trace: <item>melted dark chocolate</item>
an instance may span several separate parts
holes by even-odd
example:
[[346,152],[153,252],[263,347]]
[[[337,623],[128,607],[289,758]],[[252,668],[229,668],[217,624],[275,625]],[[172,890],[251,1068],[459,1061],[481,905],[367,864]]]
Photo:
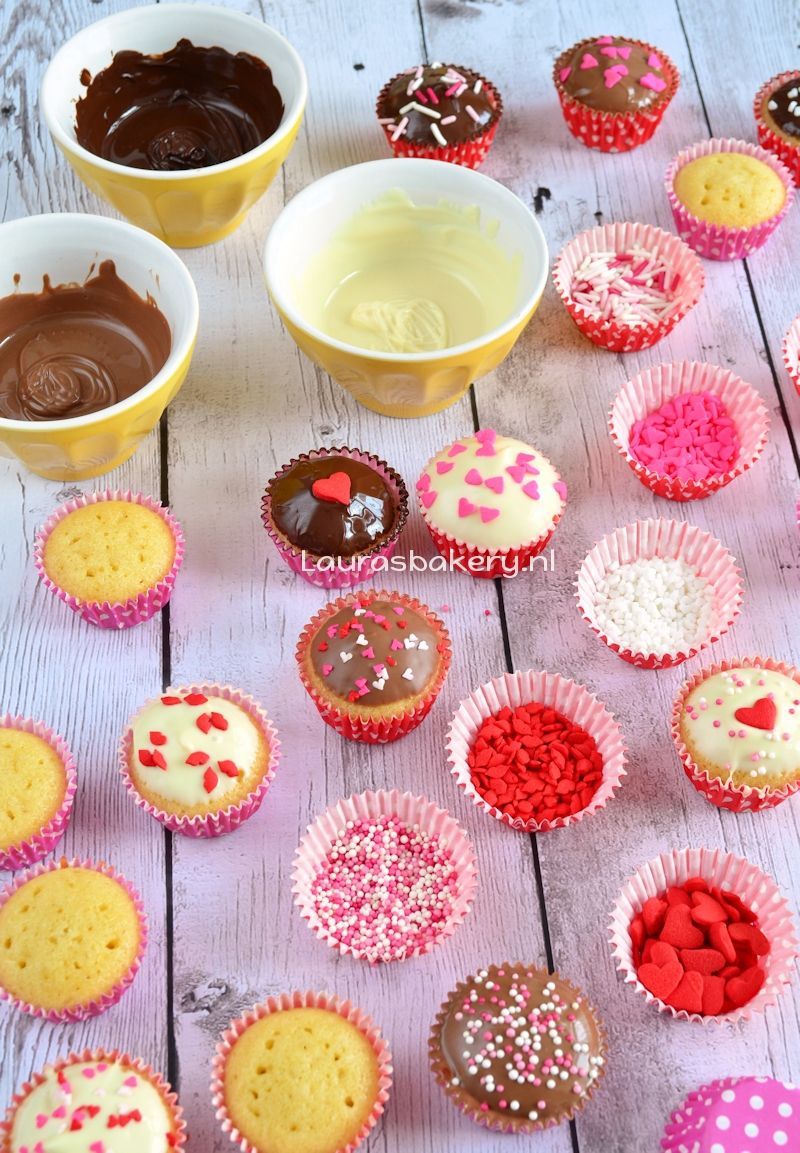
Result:
[[766,103],[768,113],[782,133],[796,140],[800,139],[800,80],[796,77],[783,85],[770,95]]

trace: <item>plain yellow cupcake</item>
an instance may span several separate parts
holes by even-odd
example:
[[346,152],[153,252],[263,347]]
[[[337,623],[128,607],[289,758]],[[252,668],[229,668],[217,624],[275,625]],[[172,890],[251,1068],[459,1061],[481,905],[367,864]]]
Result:
[[66,772],[63,762],[53,747],[37,735],[13,728],[0,726],[0,850],[6,850],[22,844],[41,831],[53,818],[63,803],[67,786]]
[[236,1042],[226,1061],[224,1072],[224,1094],[227,1110],[234,1125],[259,1153],[335,1153],[354,1140],[376,1105],[379,1082],[378,1061],[372,1045],[357,1027],[332,1010],[307,1007],[275,1011],[250,1026]]
[[702,156],[683,166],[676,174],[673,185],[675,194],[689,212],[701,220],[724,227],[747,228],[771,219],[782,210],[786,197],[786,190],[779,176],[763,161],[743,153],[729,152]]

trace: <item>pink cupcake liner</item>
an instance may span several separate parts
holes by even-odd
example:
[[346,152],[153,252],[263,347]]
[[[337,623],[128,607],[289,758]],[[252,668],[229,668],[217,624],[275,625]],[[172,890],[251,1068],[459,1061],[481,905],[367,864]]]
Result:
[[[300,679],[324,721],[342,736],[351,740],[370,744],[391,742],[405,736],[419,726],[430,711],[441,690],[451,663],[452,653],[449,635],[443,623],[430,609],[415,598],[394,591],[368,590],[361,593],[345,595],[328,604],[309,621],[299,637],[296,652]],[[399,706],[396,713],[378,716],[353,704],[347,709],[343,701],[341,705],[320,695],[305,671],[304,660],[308,647],[327,619],[359,598],[363,600],[366,595],[371,601],[389,599],[420,614],[440,636],[440,650],[441,660],[438,674],[416,705],[411,708]]]
[[[54,511],[36,535],[34,553],[35,565],[45,587],[89,623],[105,629],[122,629],[132,627],[149,619],[164,607],[169,600],[184,557],[184,537],[181,527],[169,511],[153,498],[127,490],[109,490],[91,493],[69,500]],[[85,601],[66,592],[49,577],[44,566],[44,552],[47,540],[56,525],[66,516],[80,508],[99,503],[105,501],[126,501],[140,505],[158,514],[170,529],[175,541],[175,556],[169,572],[156,585],[133,598],[118,603]]]
[[756,811],[778,805],[800,789],[800,778],[779,788],[767,786],[760,788],[736,785],[710,775],[695,763],[681,736],[680,724],[686,700],[691,692],[707,678],[734,668],[761,668],[781,673],[794,680],[800,685],[800,670],[786,663],[767,657],[748,656],[737,660],[726,660],[698,671],[682,686],[674,702],[671,721],[671,732],[676,749],[687,777],[698,791],[717,807],[734,812]]
[[[702,264],[695,253],[679,238],[656,227],[642,223],[625,222],[603,225],[580,233],[563,248],[553,267],[553,282],[568,313],[581,333],[598,346],[617,352],[637,351],[654,345],[670,332],[696,305],[704,288],[705,276]],[[626,252],[633,248],[642,248],[663,259],[680,279],[675,295],[672,311],[658,322],[632,326],[623,323],[614,318],[599,318],[571,298],[571,287],[575,271],[588,255],[598,252]]]
[[799,396],[800,394],[800,314],[792,322],[782,342],[782,351],[783,361],[788,374],[794,385]]
[[231,686],[204,683],[168,688],[163,695],[173,692],[201,693],[222,698],[242,708],[254,722],[268,745],[269,753],[267,768],[255,787],[243,800],[220,810],[192,816],[169,813],[159,808],[141,795],[130,772],[133,725],[140,712],[153,702],[147,702],[128,721],[119,746],[118,759],[120,770],[126,789],[137,805],[172,832],[195,838],[220,836],[233,831],[258,811],[275,776],[280,759],[281,744],[276,730],[259,704],[247,694]]
[[[667,1122],[659,1148],[667,1153],[684,1153],[688,1150],[696,1150],[700,1153],[716,1145],[733,1153],[737,1150],[752,1148],[754,1153],[780,1147],[800,1148],[800,1089],[769,1077],[744,1076],[719,1079],[690,1092]],[[752,1137],[759,1137],[754,1145]]]
[[[794,186],[790,172],[773,154],[757,146],[736,139],[715,139],[711,138],[682,150],[668,167],[665,178],[666,188],[678,234],[698,253],[705,258],[719,260],[743,259],[762,246],[785,217],[794,199]],[[721,153],[740,153],[762,161],[778,175],[785,187],[786,197],[781,210],[768,220],[752,226],[739,228],[717,225],[700,219],[687,210],[674,192],[674,181],[678,171],[687,164],[701,157]]]
[[385,1109],[392,1083],[392,1059],[388,1044],[370,1017],[351,1002],[325,992],[294,991],[270,997],[233,1021],[223,1033],[213,1058],[211,1090],[215,1115],[222,1128],[244,1153],[264,1153],[249,1142],[237,1129],[228,1112],[225,1099],[224,1076],[225,1066],[229,1055],[238,1040],[249,1027],[272,1013],[298,1008],[315,1008],[335,1012],[356,1027],[373,1047],[378,1063],[378,1092],[373,1110],[354,1140],[336,1153],[352,1153],[375,1127]]
[[74,758],[64,739],[42,723],[31,719],[7,714],[0,716],[0,728],[14,729],[35,735],[51,746],[64,766],[65,780],[65,793],[60,807],[45,825],[31,837],[0,851],[0,869],[15,870],[32,865],[54,850],[64,834],[69,822],[77,786],[77,773]]
[[[756,463],[767,441],[770,422],[767,409],[756,389],[727,369],[701,362],[683,361],[655,366],[640,373],[625,384],[616,396],[609,413],[609,428],[612,441],[640,481],[658,495],[677,502],[706,498],[740,476]],[[737,427],[740,443],[739,455],[734,467],[724,473],[701,480],[683,480],[657,473],[632,455],[629,448],[632,426],[674,397],[687,392],[691,393],[708,392],[719,398]]]
[[[584,619],[603,642],[622,659],[640,668],[666,668],[682,663],[719,639],[732,626],[739,614],[743,597],[741,574],[734,559],[721,543],[709,534],[690,524],[667,519],[648,519],[630,524],[615,530],[596,543],[584,559],[578,571],[575,583],[578,608]],[[714,615],[708,635],[697,640],[687,651],[670,654],[635,652],[610,640],[595,621],[595,594],[598,584],[611,566],[655,557],[680,559],[714,587]]]
[[[613,909],[610,930],[612,953],[625,984],[630,984],[661,1012],[667,1012],[675,1019],[699,1022],[705,1025],[745,1021],[775,1002],[784,985],[790,982],[798,952],[798,938],[787,900],[781,893],[774,880],[748,861],[724,850],[705,848],[685,848],[663,853],[642,866],[625,882]],[[758,916],[759,926],[770,942],[771,950],[763,960],[765,981],[758,993],[745,1005],[727,1013],[709,1016],[676,1009],[657,998],[639,981],[633,963],[630,924],[648,899],[664,892],[667,888],[681,885],[694,876],[702,877],[711,886],[725,888],[735,893]]]
[[[318,937],[340,953],[375,964],[381,961],[398,961],[424,955],[453,935],[470,910],[477,888],[477,868],[473,848],[462,828],[450,814],[424,797],[394,790],[368,791],[337,802],[311,824],[297,849],[292,875],[295,902],[303,918]],[[458,892],[450,916],[435,937],[424,944],[386,957],[371,957],[366,950],[356,949],[336,938],[318,919],[311,889],[313,882],[339,834],[348,822],[360,819],[373,819],[382,815],[399,817],[407,826],[418,826],[429,835],[437,838],[451,853],[453,866],[458,870]]]
[[45,1081],[45,1073],[50,1070],[58,1073],[76,1064],[100,1062],[120,1063],[148,1080],[158,1092],[172,1118],[174,1127],[170,1139],[170,1150],[185,1149],[187,1137],[183,1112],[176,1095],[167,1081],[140,1058],[131,1057],[119,1050],[87,1049],[81,1052],[73,1052],[48,1064],[41,1072],[37,1071],[21,1086],[17,1089],[8,1108],[4,1120],[0,1121],[0,1153],[14,1153],[10,1142],[15,1113],[29,1095]]
[[753,108],[757,129],[759,144],[778,158],[790,172],[795,185],[800,185],[800,138],[793,142],[778,133],[768,124],[763,116],[762,109],[765,99],[791,80],[797,80],[800,84],[800,72],[794,70],[782,73],[768,81],[760,88],[755,97]]
[[64,868],[78,868],[97,871],[119,884],[132,900],[139,920],[140,932],[138,952],[125,976],[110,990],[93,1001],[66,1009],[48,1009],[20,1000],[0,986],[0,1001],[7,1001],[29,1015],[56,1023],[83,1021],[103,1013],[115,1005],[132,983],[140,968],[148,940],[148,922],[140,896],[131,884],[108,863],[76,858],[62,858],[56,861],[36,865],[25,873],[17,875],[0,894],[0,908],[27,882],[47,873]]
[[288,566],[310,584],[326,589],[349,588],[369,580],[376,569],[384,566],[378,562],[393,555],[408,515],[408,492],[402,477],[384,461],[372,454],[344,447],[315,450],[292,459],[276,473],[272,479],[277,479],[300,462],[332,456],[343,456],[367,465],[378,473],[386,484],[397,506],[397,520],[391,537],[355,558],[341,558],[341,563],[330,568],[320,565],[315,559],[289,543],[278,530],[272,517],[269,485],[262,499],[262,520],[267,533]]
[[[603,808],[620,786],[625,775],[626,754],[621,729],[605,705],[580,684],[552,673],[529,670],[505,674],[482,685],[461,702],[450,725],[447,741],[448,763],[458,786],[473,803],[488,815],[516,830],[526,833],[543,832],[576,824]],[[589,804],[574,815],[541,821],[512,816],[486,801],[473,785],[467,758],[482,722],[505,707],[513,709],[536,701],[554,709],[584,729],[594,738],[603,761],[603,778]]]

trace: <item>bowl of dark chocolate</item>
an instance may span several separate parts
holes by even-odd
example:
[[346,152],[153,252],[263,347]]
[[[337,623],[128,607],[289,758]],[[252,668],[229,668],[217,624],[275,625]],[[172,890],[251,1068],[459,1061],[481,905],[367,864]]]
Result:
[[209,5],[158,4],[118,13],[83,29],[60,49],[45,72],[41,93],[42,110],[55,142],[90,188],[134,222],[175,246],[194,246],[212,242],[234,230],[273,179],[295,140],[308,91],[302,62],[287,40],[259,20],[232,10]]

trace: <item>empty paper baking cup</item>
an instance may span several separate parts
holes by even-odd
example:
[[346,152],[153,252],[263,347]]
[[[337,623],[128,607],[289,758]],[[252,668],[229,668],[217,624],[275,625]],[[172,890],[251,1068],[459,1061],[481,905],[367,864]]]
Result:
[[782,356],[787,372],[800,396],[800,314],[792,322],[782,342]]
[[800,185],[800,138],[796,137],[792,140],[778,133],[767,121],[763,114],[764,104],[767,98],[791,81],[796,81],[800,89],[800,72],[794,70],[785,72],[769,80],[760,88],[755,97],[753,108],[760,145],[776,156],[786,167],[791,172],[795,185]]
[[[612,441],[640,481],[658,495],[677,502],[704,498],[724,487],[755,464],[767,442],[769,427],[768,412],[757,390],[729,370],[703,362],[684,361],[655,366],[640,373],[624,384],[614,400],[609,415],[609,427]],[[703,479],[680,479],[655,472],[630,452],[630,436],[634,425],[679,394],[708,392],[720,400],[736,426],[740,445],[734,468]]]
[[32,836],[0,850],[0,869],[14,870],[32,865],[54,850],[63,836],[69,822],[77,786],[77,773],[74,759],[66,742],[50,728],[35,720],[8,714],[0,718],[0,729],[12,729],[32,734],[50,745],[63,765],[65,780],[65,790],[60,806],[44,826]]
[[691,1091],[671,1114],[659,1147],[665,1153],[745,1153],[774,1153],[782,1147],[792,1150],[800,1149],[800,1088],[769,1077],[742,1076],[718,1079]]

